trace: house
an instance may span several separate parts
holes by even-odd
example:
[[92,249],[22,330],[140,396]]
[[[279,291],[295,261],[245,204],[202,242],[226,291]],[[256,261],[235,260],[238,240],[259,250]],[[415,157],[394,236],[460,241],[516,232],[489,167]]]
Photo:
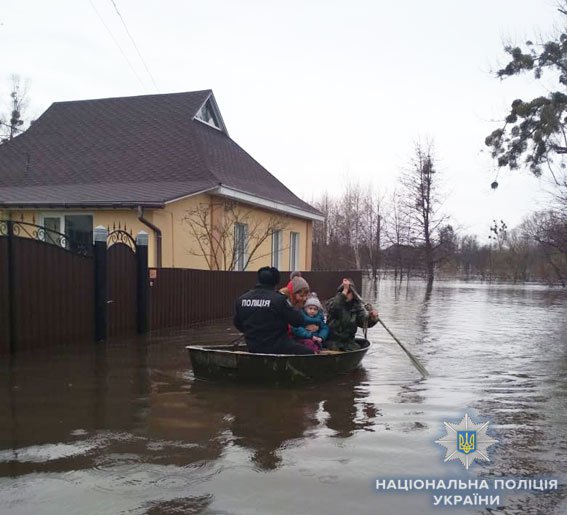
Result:
[[63,233],[70,239],[91,239],[94,226],[124,226],[135,234],[142,230],[149,233],[149,266],[209,269],[253,269],[270,264],[284,270],[311,269],[312,221],[322,220],[321,213],[294,194],[231,139],[211,90],[54,103],[25,133],[0,146],[0,217],[42,225],[48,230],[44,238],[50,241],[50,234]]

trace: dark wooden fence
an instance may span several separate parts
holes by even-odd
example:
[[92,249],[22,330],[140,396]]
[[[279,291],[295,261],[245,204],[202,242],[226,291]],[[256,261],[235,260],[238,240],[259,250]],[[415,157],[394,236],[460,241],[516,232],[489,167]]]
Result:
[[[235,299],[240,295],[254,286],[256,282],[256,272],[232,272],[161,268],[154,268],[149,271],[150,281],[150,299],[151,329],[158,329],[172,327],[185,327],[201,323],[233,316]],[[308,282],[312,291],[316,292],[322,301],[334,295],[343,277],[349,277],[361,285],[362,277],[361,271],[325,271],[323,272],[304,272],[303,276]],[[283,281],[280,287],[285,286],[290,272],[282,272]]]
[[[0,220],[0,355],[17,351],[90,341],[98,341],[115,336],[128,336],[161,328],[186,327],[233,316],[235,298],[256,285],[256,273],[157,268],[147,269],[147,235],[143,235],[138,245],[130,234],[119,228],[108,233],[104,228],[95,229],[96,243],[79,249],[62,235],[31,224]],[[303,276],[322,301],[334,294],[343,277],[348,276],[360,284],[361,272],[304,272]],[[289,272],[282,272],[282,287],[288,282]],[[97,237],[98,229],[102,229],[102,238]]]
[[27,350],[38,347],[48,347],[56,345],[92,339],[94,324],[93,289],[94,285],[93,260],[91,256],[74,254],[61,247],[38,240],[22,237],[1,237],[0,242],[0,320],[2,327],[0,334],[0,348],[4,353],[13,350]]
[[130,335],[136,333],[138,326],[137,314],[148,315],[139,301],[137,259],[142,255],[143,277],[142,283],[147,285],[147,248],[139,253],[132,236],[119,229],[109,233],[103,228],[103,241],[96,244],[71,241],[66,235],[23,221],[0,220],[0,354],[66,344],[97,341],[109,335]]
[[231,272],[162,268],[160,269],[150,269],[150,297],[151,329],[159,329],[169,327],[182,327],[228,317],[232,314],[236,297],[254,285],[256,274],[251,272]]

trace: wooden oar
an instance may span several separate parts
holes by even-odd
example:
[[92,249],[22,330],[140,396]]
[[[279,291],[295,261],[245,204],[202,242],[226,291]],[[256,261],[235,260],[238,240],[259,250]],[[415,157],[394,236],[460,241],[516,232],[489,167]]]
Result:
[[419,361],[401,342],[390,330],[378,316],[378,320],[383,327],[387,331],[403,350],[407,355],[410,359],[413,364],[423,377],[425,378],[429,376],[429,373],[423,365]]
[[[412,363],[424,378],[428,377],[429,373],[423,365],[419,361],[401,342],[390,330],[378,316],[378,320],[384,328],[400,346],[410,359]],[[355,289],[351,287],[351,290],[358,300],[365,304],[363,300]],[[368,322],[366,318],[363,329],[365,339],[367,339],[367,326]]]

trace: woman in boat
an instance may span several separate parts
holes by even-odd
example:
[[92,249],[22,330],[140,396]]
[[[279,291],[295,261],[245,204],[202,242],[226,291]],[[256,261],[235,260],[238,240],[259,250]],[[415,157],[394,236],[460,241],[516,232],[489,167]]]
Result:
[[298,326],[303,324],[303,317],[299,311],[291,307],[285,296],[274,290],[281,278],[278,269],[271,267],[261,267],[257,274],[258,282],[255,288],[237,298],[235,309],[234,324],[244,335],[249,351],[253,353],[286,354],[313,354],[312,350],[292,340],[288,333],[288,326]]
[[325,348],[332,350],[349,351],[361,348],[355,341],[357,327],[373,327],[378,321],[378,311],[370,304],[364,304],[356,291],[354,283],[351,279],[345,278],[337,289],[337,293],[334,298],[328,300],[326,304],[328,316],[327,323],[331,331],[331,335],[329,339],[325,344]]
[[[288,300],[292,307],[300,310],[302,309],[309,294],[310,290],[309,284],[307,282],[300,274],[300,272],[293,272],[291,279],[285,287],[279,290],[280,293],[287,297]],[[293,275],[298,274],[300,275]]]

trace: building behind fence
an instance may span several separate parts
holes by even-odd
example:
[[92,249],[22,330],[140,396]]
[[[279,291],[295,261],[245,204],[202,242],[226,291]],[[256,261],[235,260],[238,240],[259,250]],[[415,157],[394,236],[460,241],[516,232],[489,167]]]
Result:
[[[0,354],[81,342],[102,341],[109,338],[130,336],[164,328],[183,328],[233,316],[235,298],[256,284],[256,272],[233,272],[164,268],[148,268],[147,233],[141,232],[135,237],[123,228],[107,229],[100,227],[95,230],[94,243],[80,244],[71,241],[64,235],[29,223],[0,220]],[[350,271],[304,272],[312,290],[322,299],[333,296],[343,277],[348,276],[360,283],[362,273]],[[282,272],[282,282],[286,282],[289,273]]]

